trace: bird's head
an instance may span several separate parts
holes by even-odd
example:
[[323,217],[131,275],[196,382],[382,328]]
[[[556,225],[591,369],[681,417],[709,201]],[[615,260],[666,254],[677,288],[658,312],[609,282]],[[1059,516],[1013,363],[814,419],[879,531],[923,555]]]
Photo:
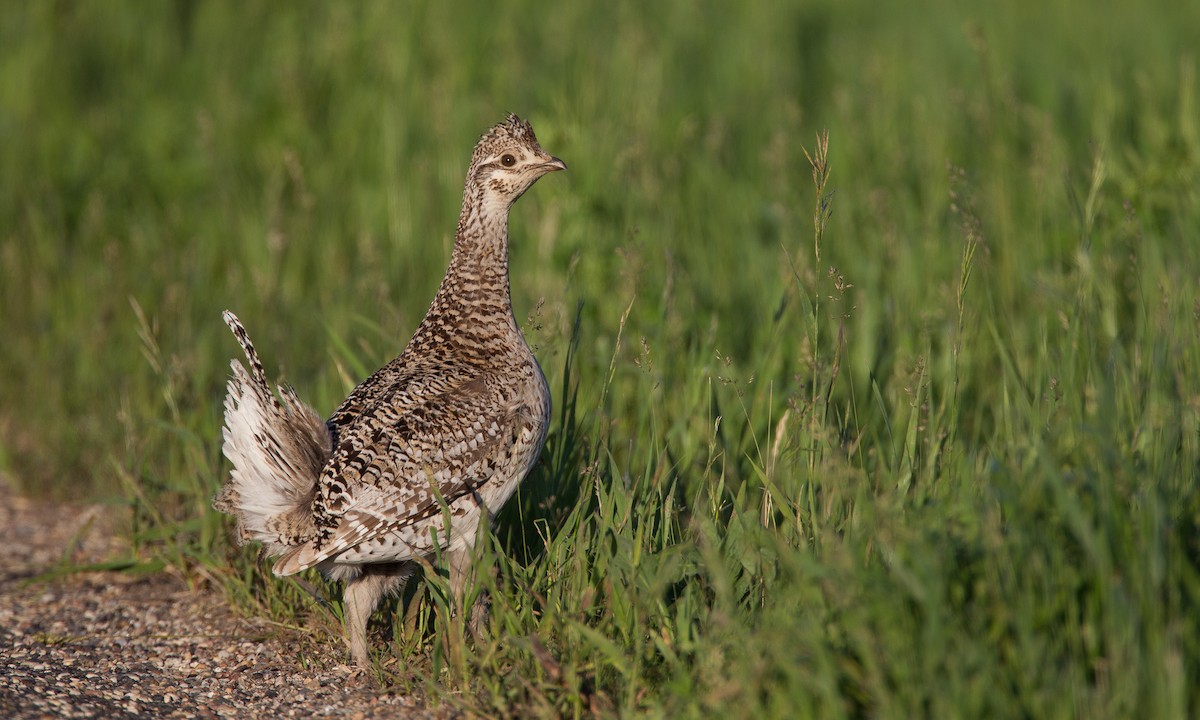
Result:
[[496,125],[481,137],[474,150],[468,176],[468,183],[473,183],[482,189],[487,199],[510,206],[539,178],[546,173],[566,169],[566,165],[559,159],[550,155],[541,148],[530,124],[513,114],[509,114],[506,121]]

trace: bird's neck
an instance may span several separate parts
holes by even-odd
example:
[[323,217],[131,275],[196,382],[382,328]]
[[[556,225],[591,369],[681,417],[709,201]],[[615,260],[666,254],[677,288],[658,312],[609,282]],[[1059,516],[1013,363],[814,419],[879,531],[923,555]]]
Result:
[[445,321],[455,321],[462,331],[471,334],[478,332],[509,332],[518,330],[512,313],[508,268],[508,204],[491,198],[476,184],[469,182],[464,191],[464,201],[457,228],[453,253],[448,270],[430,310],[430,316],[439,316]]
[[489,196],[476,183],[468,183],[464,191],[464,200],[457,227],[455,241],[448,276],[457,276],[462,279],[487,285],[487,291],[495,297],[502,297],[507,300],[509,296],[508,265],[508,205],[502,201]]

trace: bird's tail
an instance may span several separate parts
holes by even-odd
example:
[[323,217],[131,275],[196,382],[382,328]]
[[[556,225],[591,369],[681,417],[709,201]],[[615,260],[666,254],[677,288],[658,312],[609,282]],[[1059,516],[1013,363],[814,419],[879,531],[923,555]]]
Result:
[[332,442],[328,429],[314,410],[299,400],[292,388],[280,385],[278,399],[269,387],[263,366],[243,326],[233,313],[227,311],[222,315],[244,351],[250,367],[249,373],[237,359],[231,361],[232,372],[224,405],[223,452],[233,465],[231,476],[213,501],[214,509],[237,517],[239,542],[254,540],[264,543],[267,556],[274,556],[311,539],[315,532],[311,509],[319,475],[332,451]]

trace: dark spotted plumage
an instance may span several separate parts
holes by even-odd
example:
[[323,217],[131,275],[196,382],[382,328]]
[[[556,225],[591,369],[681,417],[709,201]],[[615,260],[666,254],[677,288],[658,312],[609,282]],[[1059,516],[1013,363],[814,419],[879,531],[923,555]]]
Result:
[[412,569],[411,561],[442,553],[449,561],[454,589],[461,592],[479,522],[490,520],[536,461],[547,430],[551,397],[543,375],[512,314],[508,274],[508,210],[542,174],[566,167],[542,150],[529,124],[512,115],[481,138],[471,158],[450,266],[430,308],[403,353],[360,384],[315,433],[316,416],[289,388],[281,388],[282,404],[270,391],[262,366],[241,324],[228,312],[226,318],[248,358],[249,374],[236,360],[226,402],[225,453],[235,468],[214,506],[238,517],[242,538],[260,540],[277,560],[273,572],[284,576],[315,566],[330,577],[346,580],[347,627],[352,654],[360,664],[367,662],[365,623],[382,594],[395,589]]

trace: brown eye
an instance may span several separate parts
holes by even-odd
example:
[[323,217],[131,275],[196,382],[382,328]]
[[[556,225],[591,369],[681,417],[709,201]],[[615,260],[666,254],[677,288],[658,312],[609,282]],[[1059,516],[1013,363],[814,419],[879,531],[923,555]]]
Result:
[[506,154],[501,157],[501,162],[504,167],[512,167],[516,162],[516,158],[511,154]]

